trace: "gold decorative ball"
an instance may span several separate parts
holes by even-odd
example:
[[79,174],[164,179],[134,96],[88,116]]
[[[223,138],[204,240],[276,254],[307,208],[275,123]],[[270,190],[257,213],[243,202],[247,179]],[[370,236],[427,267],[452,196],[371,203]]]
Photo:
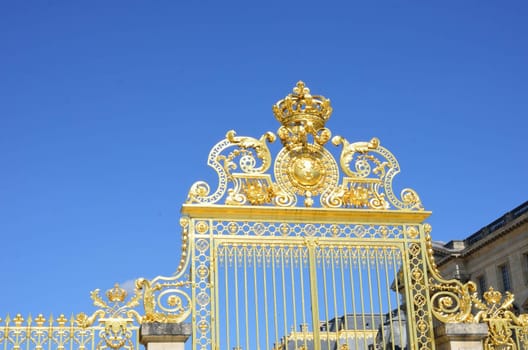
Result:
[[304,186],[313,186],[317,185],[324,176],[324,172],[319,160],[306,156],[301,156],[294,160],[292,167],[292,175],[295,180],[300,184]]

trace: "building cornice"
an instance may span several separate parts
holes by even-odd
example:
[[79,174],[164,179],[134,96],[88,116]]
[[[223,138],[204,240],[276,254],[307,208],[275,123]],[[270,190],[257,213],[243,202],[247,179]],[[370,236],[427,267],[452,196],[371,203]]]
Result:
[[464,249],[452,249],[445,247],[451,243],[443,244],[440,243],[433,245],[435,255],[443,257],[438,261],[436,265],[441,266],[455,258],[465,258],[473,254],[491,243],[515,230],[528,222],[528,200],[522,204],[481,229],[463,240],[464,245]]

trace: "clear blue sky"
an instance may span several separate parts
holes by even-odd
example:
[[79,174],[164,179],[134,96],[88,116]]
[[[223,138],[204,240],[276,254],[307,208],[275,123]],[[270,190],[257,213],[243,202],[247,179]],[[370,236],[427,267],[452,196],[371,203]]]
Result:
[[463,238],[525,201],[528,197],[526,144],[528,104],[528,3],[521,1],[408,1],[287,2],[139,1],[49,1],[3,1],[0,5],[0,233],[2,238],[0,260],[0,318],[7,313],[74,313],[92,310],[89,291],[138,278],[172,274],[180,258],[179,208],[193,182],[203,179],[213,182],[214,176],[206,165],[208,150],[232,128],[242,135],[259,136],[278,127],[270,106],[287,94],[298,80],[303,79],[313,92],[331,98],[334,112],[327,127],[352,141],[377,138],[396,155],[402,169],[395,186],[415,188],[432,214],[433,239],[446,241]]

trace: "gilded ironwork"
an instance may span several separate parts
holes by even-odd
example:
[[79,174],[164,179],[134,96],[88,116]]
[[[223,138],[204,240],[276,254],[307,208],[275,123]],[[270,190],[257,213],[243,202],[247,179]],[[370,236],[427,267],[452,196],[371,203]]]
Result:
[[309,89],[305,86],[304,82],[299,81],[293,89],[293,94],[288,95],[273,106],[273,111],[277,120],[282,124],[277,133],[282,143],[287,149],[291,149],[301,146],[306,146],[309,142],[309,136],[311,136],[316,144],[323,145],[331,138],[331,131],[324,127],[326,122],[330,117],[332,110],[330,100],[318,95],[312,96]]
[[[209,154],[208,163],[218,174],[218,184],[214,190],[204,181],[194,183],[182,208],[182,257],[176,276],[137,281],[144,294],[145,315],[142,321],[181,322],[193,317],[193,349],[242,348],[280,348],[292,334],[304,334],[296,348],[319,348],[318,344],[338,341],[341,348],[356,348],[365,342],[378,348],[396,344],[403,349],[409,342],[418,349],[434,348],[426,261],[428,256],[423,220],[428,217],[416,192],[410,189],[402,190],[399,197],[394,194],[392,183],[400,169],[395,157],[375,137],[366,142],[351,142],[340,136],[332,137],[331,131],[325,126],[332,112],[330,100],[314,94],[300,81],[290,94],[273,106],[273,112],[281,125],[277,132],[282,147],[274,157],[270,147],[276,138],[274,133],[266,132],[259,138],[239,136],[233,131],[227,132],[226,138],[215,145]],[[337,333],[321,326],[343,315],[354,318]],[[171,294],[177,295],[179,308],[169,312],[161,307],[161,300]],[[341,148],[338,162],[333,154],[338,149],[325,147],[332,144]],[[405,318],[418,320],[416,324],[407,325]],[[301,333],[289,331],[303,324]]]
[[503,297],[502,292],[496,291],[491,287],[483,294],[484,302],[478,298],[476,294],[472,295],[475,307],[478,311],[475,315],[475,322],[486,322],[488,325],[488,335],[484,342],[484,346],[485,350],[505,349],[515,350],[528,348],[528,314],[517,315],[512,311],[512,307],[514,300],[514,296],[507,291]]
[[432,314],[440,321],[446,323],[453,323],[464,322],[469,323],[475,321],[472,313],[473,309],[472,298],[476,291],[476,284],[471,281],[464,283],[456,279],[446,280],[441,277],[434,260],[433,254],[431,232],[431,227],[428,223],[424,225],[425,240],[427,252],[426,258],[427,266],[430,275],[429,286],[431,296]]
[[[209,152],[208,165],[217,172],[218,184],[212,193],[208,183],[200,181],[192,185],[182,209],[181,227],[182,231],[181,259],[174,276],[137,279],[132,297],[117,285],[106,293],[106,301],[96,289],[90,296],[98,309],[89,316],[83,313],[74,318],[14,317],[7,317],[0,329],[0,348],[18,350],[22,348],[137,349],[138,324],[192,322],[192,349],[198,349],[391,349],[434,350],[433,317],[442,322],[486,322],[490,328],[485,350],[506,349],[528,349],[528,315],[516,315],[510,310],[514,296],[490,290],[484,294],[484,302],[477,297],[475,283],[442,279],[432,255],[431,226],[423,221],[429,216],[415,190],[405,188],[396,196],[392,181],[400,171],[396,157],[374,137],[368,141],[350,142],[342,136],[334,136],[326,126],[332,112],[330,100],[310,92],[303,82],[298,82],[292,92],[273,106],[273,113],[281,125],[275,134],[267,131],[259,138],[239,136],[233,130]],[[269,148],[278,136],[282,146],[275,156]],[[331,139],[331,145],[342,148],[337,158],[332,154],[339,149],[326,147]]]
[[501,292],[495,291],[492,287],[483,294],[484,301],[479,298],[476,285],[472,280],[464,283],[458,280],[445,280],[440,275],[433,258],[432,242],[430,234],[432,226],[424,224],[427,252],[427,262],[428,270],[431,276],[429,282],[431,309],[434,316],[440,321],[446,323],[474,323],[485,322],[488,326],[488,335],[484,342],[485,350],[508,349],[512,350],[523,349],[528,349],[528,314],[516,315],[512,310],[514,295],[507,291],[504,296]]
[[92,291],[91,295],[94,305],[99,308],[90,316],[83,313],[67,318],[62,314],[55,319],[52,315],[47,319],[41,314],[34,318],[30,316],[25,320],[19,313],[12,319],[8,316],[4,321],[4,327],[0,326],[0,346],[4,349],[67,349],[76,348],[81,350],[93,348],[98,349],[118,349],[139,350],[138,334],[141,317],[134,308],[139,305],[141,295],[137,292],[126,302],[127,293],[116,284],[113,289],[108,290],[106,294],[106,302],[99,294],[99,290]]
[[395,157],[386,149],[380,145],[379,139],[373,138],[368,142],[360,142],[350,143],[341,136],[337,136],[332,139],[334,145],[344,145],[340,158],[340,164],[345,176],[339,189],[328,200],[328,206],[335,207],[371,208],[376,209],[389,209],[391,203],[396,209],[415,210],[424,210],[418,195],[414,190],[407,188],[401,191],[401,200],[394,194],[392,184],[393,179],[400,171],[399,165]]
[[137,291],[142,293],[143,301],[144,314],[141,319],[142,323],[158,322],[173,323],[179,323],[185,321],[190,315],[192,311],[192,298],[189,291],[191,283],[187,274],[187,270],[190,260],[190,248],[197,244],[192,239],[190,223],[188,217],[183,217],[179,220],[182,231],[181,258],[175,275],[167,277],[163,276],[159,276],[151,280],[141,278],[136,280],[135,284]]
[[[333,111],[329,100],[320,95],[312,95],[303,82],[298,82],[292,93],[274,105],[273,109],[276,119],[282,124],[276,132],[283,146],[274,161],[267,143],[274,143],[276,137],[274,133],[268,132],[258,139],[244,136],[237,136],[233,130],[226,133],[226,138],[214,146],[209,155],[208,163],[217,173],[219,182],[213,194],[208,183],[201,181],[195,183],[190,189],[187,200],[187,204],[219,204],[223,201],[226,205],[240,206],[244,205],[289,207],[296,206],[299,201],[297,197],[303,198],[302,203],[305,207],[317,206],[331,208],[424,210],[418,195],[413,189],[402,189],[399,199],[395,194],[392,185],[394,177],[400,170],[399,165],[392,153],[382,146],[378,138],[373,138],[369,141],[349,143],[344,137],[336,136],[331,139],[331,131],[324,126]],[[330,139],[335,146],[343,146],[338,164],[331,151],[324,147]],[[273,165],[273,174],[266,172]],[[344,175],[340,180],[339,167]]]
[[184,321],[191,313],[191,298],[184,288],[191,284],[187,281],[178,281],[173,277],[166,277],[158,276],[152,280],[142,279],[136,280],[136,285],[138,289],[143,291],[143,304],[145,313],[141,320],[144,323],[156,322],[173,323],[178,323]]
[[94,305],[100,308],[89,316],[84,313],[80,313],[76,318],[76,322],[85,329],[94,325],[95,320],[103,327],[99,334],[102,340],[96,347],[101,348],[108,347],[114,349],[133,349],[135,348],[133,335],[137,328],[136,322],[141,322],[141,316],[134,308],[140,305],[141,295],[137,289],[132,297],[126,303],[127,292],[116,283],[114,287],[106,292],[106,301],[99,295],[99,288],[90,293]]

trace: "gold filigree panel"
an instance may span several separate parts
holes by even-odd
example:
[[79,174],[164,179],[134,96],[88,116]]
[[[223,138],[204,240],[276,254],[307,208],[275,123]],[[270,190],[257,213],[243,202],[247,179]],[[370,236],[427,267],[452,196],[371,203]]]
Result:
[[286,239],[290,238],[310,236],[332,238],[346,238],[351,239],[356,238],[382,240],[389,239],[403,239],[407,237],[413,239],[420,238],[414,232],[416,225],[394,225],[347,224],[292,223],[284,222],[228,221],[212,221],[209,223],[200,219],[196,225],[203,230],[197,229],[202,234],[209,234],[213,231],[215,235],[224,236],[237,236],[248,237],[252,236],[263,237],[277,237]]

